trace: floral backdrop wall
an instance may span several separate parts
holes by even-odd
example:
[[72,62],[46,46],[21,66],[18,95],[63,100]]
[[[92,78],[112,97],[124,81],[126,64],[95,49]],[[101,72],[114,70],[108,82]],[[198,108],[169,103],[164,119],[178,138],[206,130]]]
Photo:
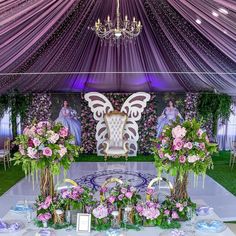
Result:
[[51,116],[51,104],[52,106],[51,98],[51,94],[45,93],[34,93],[36,94],[32,94],[32,103],[27,113],[26,118],[24,121],[24,126],[27,125],[31,124],[34,119],[38,121],[41,121],[50,120]]
[[186,94],[185,103],[185,119],[190,119],[197,118],[197,109],[198,95],[200,94],[196,93],[188,93]]
[[[146,154],[150,152],[151,144],[150,139],[155,138],[156,133],[155,128],[157,118],[156,107],[157,106],[156,99],[156,95],[153,93],[151,93],[151,100],[147,103],[147,107],[143,111],[142,118],[139,122],[139,134],[140,136],[138,146],[139,144],[139,153],[143,153]],[[82,144],[85,153],[96,153],[96,142],[95,138],[96,128],[96,122],[93,118],[92,112],[88,106],[87,102],[84,98],[84,94],[82,94],[81,105],[81,116],[82,138]],[[115,110],[120,110],[122,105],[125,101],[132,93],[105,93],[104,95],[109,99],[113,106]]]
[[[199,116],[197,108],[198,101],[199,97],[199,93],[188,93],[186,94],[185,105],[185,119],[189,119],[198,118],[199,120]],[[208,136],[211,141],[214,141],[212,129],[213,124],[212,117],[211,119],[205,120],[203,122],[203,128],[205,129]]]
[[[139,135],[140,137],[138,142],[139,148],[139,153],[144,154],[150,153],[152,142],[149,141],[156,137],[156,131],[157,119],[161,110],[166,105],[166,101],[170,98],[174,99],[176,102],[176,104],[185,118],[186,119],[190,119],[198,117],[197,110],[197,102],[199,97],[199,93],[190,93],[179,95],[174,94],[170,93],[151,93],[151,98],[143,112],[142,117],[138,124],[139,124]],[[94,120],[92,112],[88,106],[87,102],[84,98],[84,93],[73,95],[78,97],[70,102],[74,101],[77,103],[81,103],[79,110],[81,110],[80,116],[82,133],[82,145],[85,153],[96,153],[96,142],[95,138],[96,128],[96,121]],[[32,104],[27,113],[24,125],[28,125],[35,119],[39,121],[45,120],[49,120],[52,118],[53,104],[55,99],[52,94],[46,93],[40,93],[38,94],[33,94]],[[122,105],[131,93],[104,93],[111,102],[115,110],[120,110]],[[212,124],[211,120],[204,122],[204,126],[210,138],[212,137],[212,130],[211,128]],[[81,95],[81,99],[77,98]],[[65,98],[65,96],[59,95]]]

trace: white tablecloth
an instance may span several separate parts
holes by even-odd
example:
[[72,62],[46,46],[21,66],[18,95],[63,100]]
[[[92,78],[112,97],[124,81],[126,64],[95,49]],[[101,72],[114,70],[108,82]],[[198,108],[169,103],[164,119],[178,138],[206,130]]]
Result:
[[[19,220],[25,223],[26,227],[26,228],[18,232],[7,234],[8,233],[1,234],[0,232],[0,236],[6,235],[17,236],[22,236],[27,231],[32,231],[37,228],[32,224],[34,223],[27,223],[26,216],[23,214],[17,214],[13,212],[9,211],[4,217],[3,220]],[[157,236],[164,230],[157,228],[159,227],[147,227],[141,229],[143,230],[139,231],[129,230],[122,235],[124,236]],[[235,236],[235,235],[228,227],[224,232],[216,234],[211,233],[211,234],[196,232],[195,236],[216,236],[214,235],[223,236]],[[56,235],[59,236],[72,236],[79,235],[74,231],[76,230],[68,231],[64,230],[56,230]],[[197,217],[196,220],[205,219],[219,219],[219,217],[214,213],[213,215],[205,217]],[[92,232],[89,234],[81,234],[84,235],[88,235],[93,236],[100,235],[98,236],[103,235],[97,232]],[[30,236],[34,236],[33,234]]]

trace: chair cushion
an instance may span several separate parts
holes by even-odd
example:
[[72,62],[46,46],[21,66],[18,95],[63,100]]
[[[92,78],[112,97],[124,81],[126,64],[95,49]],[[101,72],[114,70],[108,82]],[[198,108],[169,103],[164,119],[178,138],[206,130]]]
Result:
[[110,155],[125,155],[126,154],[126,150],[121,147],[113,147],[111,145],[107,151],[107,154]]

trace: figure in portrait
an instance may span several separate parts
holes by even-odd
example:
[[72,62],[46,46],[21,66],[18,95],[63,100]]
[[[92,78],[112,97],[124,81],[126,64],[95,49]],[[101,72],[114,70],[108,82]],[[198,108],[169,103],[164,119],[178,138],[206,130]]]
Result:
[[161,116],[158,117],[157,124],[157,137],[160,137],[162,131],[165,125],[167,125],[176,120],[177,117],[179,117],[181,121],[183,121],[183,117],[181,115],[179,111],[175,106],[174,100],[169,100],[168,102],[168,106],[164,109],[161,115]]
[[59,116],[55,121],[56,123],[60,123],[64,126],[68,128],[70,134],[74,136],[76,146],[77,145],[81,145],[81,125],[80,120],[77,119],[77,112],[69,106],[68,102],[66,99],[63,103],[63,106],[60,111]]

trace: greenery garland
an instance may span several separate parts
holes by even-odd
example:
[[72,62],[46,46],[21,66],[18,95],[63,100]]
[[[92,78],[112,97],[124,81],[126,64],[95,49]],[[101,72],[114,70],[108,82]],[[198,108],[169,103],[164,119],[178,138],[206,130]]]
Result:
[[217,124],[219,119],[221,119],[224,121],[228,120],[232,111],[231,109],[232,101],[232,97],[226,94],[208,93],[201,93],[198,100],[197,109],[199,115],[206,121],[210,119],[212,120],[213,124],[213,134],[216,135],[217,133]]
[[31,104],[32,96],[31,94],[22,94],[17,90],[13,90],[8,93],[0,96],[0,118],[4,117],[5,112],[9,110],[10,112],[10,116],[12,127],[13,140],[17,135],[17,117],[20,117],[22,121],[26,117],[27,111],[28,109]]

